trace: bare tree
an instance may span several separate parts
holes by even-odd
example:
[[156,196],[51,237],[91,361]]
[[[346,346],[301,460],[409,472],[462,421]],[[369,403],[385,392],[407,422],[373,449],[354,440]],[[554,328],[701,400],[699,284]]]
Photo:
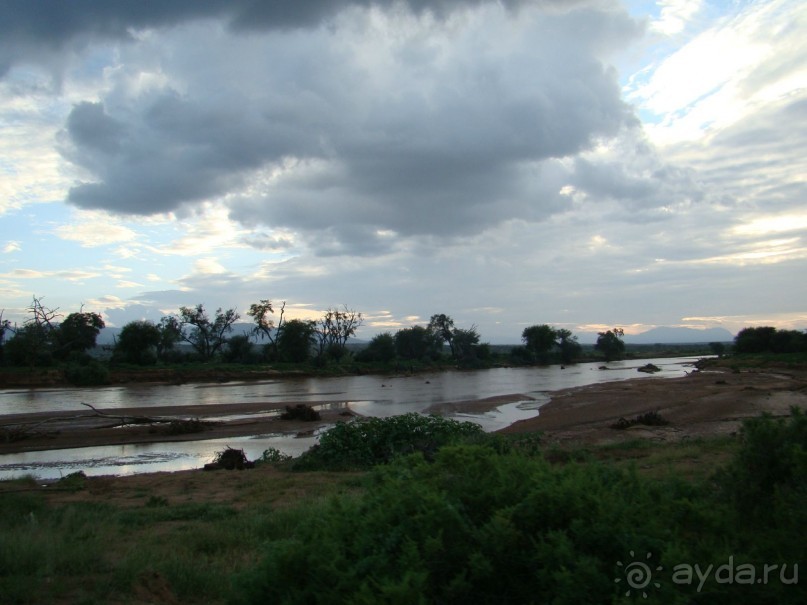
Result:
[[351,309],[344,305],[342,310],[329,308],[317,324],[316,335],[318,343],[318,356],[322,357],[326,352],[330,352],[340,356],[344,351],[347,342],[350,337],[354,336],[356,331],[363,324],[363,317],[361,313]]

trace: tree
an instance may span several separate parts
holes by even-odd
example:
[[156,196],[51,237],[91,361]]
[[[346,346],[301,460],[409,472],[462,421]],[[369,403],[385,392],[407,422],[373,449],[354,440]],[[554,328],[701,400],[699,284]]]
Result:
[[475,325],[468,329],[463,329],[455,328],[452,332],[452,350],[455,358],[461,362],[466,362],[478,359],[477,351],[480,339],[480,336],[477,331]]
[[804,333],[794,330],[777,330],[771,340],[771,349],[773,353],[794,353],[807,351],[807,339]]
[[11,326],[11,322],[7,319],[3,319],[4,309],[0,313],[0,363],[2,363],[4,357],[3,352],[3,348],[5,340],[6,333],[14,332]]
[[259,303],[252,303],[247,314],[252,317],[256,325],[253,329],[253,333],[262,339],[265,338],[269,340],[269,348],[272,357],[276,357],[278,352],[277,347],[277,339],[283,328],[284,322],[285,301],[281,302],[279,318],[276,326],[269,315],[274,314],[274,310],[272,302],[267,299],[261,299]]
[[106,326],[100,314],[94,313],[82,312],[68,314],[55,331],[55,337],[56,345],[54,354],[57,358],[64,359],[72,353],[82,353],[94,347],[100,330]]
[[61,316],[56,309],[47,308],[42,303],[42,299],[34,296],[31,304],[27,309],[31,315],[16,332],[14,337],[5,345],[5,353],[9,362],[13,365],[41,366],[50,365],[53,361],[53,352],[56,342],[56,333],[58,326],[56,319]]
[[364,361],[389,362],[393,360],[396,356],[395,341],[393,335],[389,332],[385,332],[376,335],[371,339],[366,348],[361,351],[357,356],[357,360]]
[[278,334],[276,339],[278,352],[281,358],[286,361],[296,363],[301,363],[307,361],[309,357],[311,348],[314,343],[314,334],[316,327],[316,322],[309,320],[305,320],[294,319],[286,322],[282,331]]
[[734,350],[738,353],[760,353],[772,351],[774,336],[776,332],[776,328],[768,326],[762,327],[750,327],[742,329],[736,336],[734,340]]
[[416,325],[409,328],[404,328],[395,333],[394,337],[396,352],[399,358],[409,360],[429,358],[434,359],[439,357],[442,341],[430,330],[421,326]]
[[162,318],[156,327],[159,333],[159,340],[156,346],[157,359],[161,361],[166,361],[167,352],[172,350],[177,343],[182,339],[182,327],[178,319],[172,316],[167,316]]
[[253,352],[253,345],[247,333],[233,336],[227,340],[223,355],[225,361],[229,363],[238,363],[247,364],[256,362],[256,356]]
[[452,318],[444,314],[436,314],[431,316],[427,329],[431,332],[443,343],[448,344],[450,349],[452,358],[457,358],[454,343],[454,322]]
[[137,320],[124,325],[117,338],[115,346],[115,356],[125,362],[140,365],[150,365],[155,363],[158,357],[157,351],[161,338],[161,331],[153,322],[146,320]]
[[773,327],[766,326],[762,327],[750,327],[742,329],[736,336],[734,340],[734,352],[748,354],[767,353],[791,353],[807,351],[807,334],[794,330],[778,330]]
[[582,351],[582,346],[577,342],[577,337],[573,335],[571,331],[563,328],[555,329],[556,346],[559,348],[561,363],[565,364],[572,363],[579,357]]
[[540,325],[535,325],[525,328],[522,333],[522,339],[528,352],[532,354],[536,359],[542,363],[548,363],[549,359],[549,353],[555,345],[556,332],[553,328],[545,324]]
[[[240,317],[234,308],[222,312],[221,308],[217,309],[214,319],[210,319],[202,304],[198,304],[195,308],[180,307],[180,324],[183,328],[181,338],[192,346],[204,360],[211,360],[226,342],[226,334],[232,330],[232,326]],[[184,326],[192,326],[188,333],[184,331]]]
[[348,339],[354,335],[363,322],[363,317],[361,313],[350,309],[345,305],[343,311],[329,308],[317,324],[316,333],[318,344],[318,357],[322,359],[326,352],[333,357],[340,357],[344,354]]
[[602,352],[606,361],[611,361],[619,358],[625,352],[625,344],[622,338],[624,335],[624,330],[620,328],[615,328],[612,330],[598,333],[598,338],[595,345],[595,349]]
[[721,342],[709,342],[709,346],[713,354],[717,355],[718,357],[722,357],[725,351],[725,344]]

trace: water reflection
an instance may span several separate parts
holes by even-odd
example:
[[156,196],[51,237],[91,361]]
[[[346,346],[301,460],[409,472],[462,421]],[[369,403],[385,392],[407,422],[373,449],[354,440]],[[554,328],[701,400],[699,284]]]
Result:
[[[456,414],[454,418],[477,422],[489,431],[502,428],[518,420],[534,417],[551,392],[563,389],[632,378],[653,379],[684,376],[697,358],[673,358],[608,363],[604,371],[601,363],[579,364],[562,369],[558,366],[539,368],[502,368],[474,371],[453,371],[405,376],[354,376],[330,378],[297,378],[256,382],[232,382],[220,384],[130,385],[100,388],[0,390],[0,414],[38,411],[83,410],[82,401],[101,408],[148,407],[170,405],[221,404],[264,401],[274,406],[289,402],[306,402],[317,405],[346,405],[363,415],[383,417],[424,410],[434,404],[517,394],[528,396],[523,400],[506,404],[484,414]],[[255,437],[154,444],[145,444],[0,455],[0,480],[29,473],[44,478],[55,478],[79,470],[91,475],[184,470],[200,467],[226,446],[243,448],[250,459],[259,457],[265,448],[274,447],[287,454],[298,455],[315,443],[316,437],[297,438],[287,435],[264,435]],[[648,363],[656,364],[662,371],[653,375],[637,372],[637,368]]]

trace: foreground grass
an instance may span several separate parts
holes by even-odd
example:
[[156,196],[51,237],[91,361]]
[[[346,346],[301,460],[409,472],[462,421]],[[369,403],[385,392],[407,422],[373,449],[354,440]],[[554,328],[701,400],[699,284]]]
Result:
[[360,489],[361,474],[292,473],[273,474],[270,482],[256,472],[254,482],[245,482],[231,496],[232,504],[198,499],[194,503],[145,493],[138,488],[113,498],[86,494],[95,478],[77,480],[73,477],[43,490],[29,478],[0,484],[0,593],[3,603],[177,603],[225,603],[230,595],[232,577],[257,560],[265,543],[282,536],[330,498],[346,497]]
[[729,556],[755,563],[797,563],[804,553],[798,528],[804,529],[805,420],[799,415],[788,426],[765,418],[738,439],[707,439],[678,444],[652,444],[640,441],[586,449],[544,450],[528,439],[514,444],[495,438],[419,452],[367,471],[336,473],[282,471],[265,477],[258,470],[222,503],[211,486],[211,498],[180,501],[141,492],[131,498],[74,500],[88,491],[92,481],[72,478],[61,487],[73,491],[56,498],[24,480],[0,485],[0,593],[3,603],[312,603],[513,602],[600,603],[643,602],[804,603],[804,586],[775,583],[763,586],[708,584],[703,590],[667,583],[644,599],[637,591],[627,597],[621,560],[628,564],[631,551],[653,554],[653,563],[670,568],[684,561],[723,564]]

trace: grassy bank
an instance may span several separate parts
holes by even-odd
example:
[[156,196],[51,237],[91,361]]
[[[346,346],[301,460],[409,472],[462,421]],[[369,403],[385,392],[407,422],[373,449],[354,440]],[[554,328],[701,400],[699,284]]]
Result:
[[[160,383],[177,384],[193,382],[225,382],[239,380],[263,380],[287,377],[332,377],[369,374],[382,375],[396,375],[455,370],[474,370],[521,366],[509,354],[512,346],[494,345],[490,357],[462,364],[445,357],[437,359],[373,362],[357,361],[351,356],[322,363],[311,361],[300,363],[281,362],[246,364],[215,362],[188,362],[147,366],[111,363],[102,359],[85,358],[81,363],[62,364],[46,367],[20,367],[0,366],[0,388],[12,388],[16,387],[39,388],[62,386],[87,386],[135,383]],[[671,357],[698,357],[712,354],[707,345],[628,345],[625,354],[625,360]],[[602,356],[596,352],[592,345],[585,345],[577,363],[603,362]],[[560,365],[560,359],[554,359],[551,364]]]
[[[478,603],[525,602],[550,603],[693,602],[716,603],[805,602],[804,583],[793,585],[793,564],[803,562],[804,497],[807,493],[807,419],[799,413],[786,421],[764,418],[747,422],[740,436],[675,444],[624,443],[618,446],[563,449],[542,447],[535,435],[508,438],[465,433],[453,425],[421,425],[421,440],[407,453],[401,424],[374,423],[360,441],[347,432],[325,441],[325,449],[305,461],[243,472],[222,501],[225,481],[209,480],[210,498],[138,488],[127,494],[126,479],[117,479],[116,489],[96,487],[106,480],[71,477],[44,490],[26,479],[0,485],[0,591],[4,603]],[[728,582],[687,580],[682,570],[674,581],[672,571],[683,564],[722,565],[730,560],[747,574]],[[650,562],[659,583],[631,589],[626,567],[637,560]],[[765,564],[790,565],[780,578],[778,570],[766,583],[747,582],[752,566],[760,574]],[[296,471],[291,466],[314,468],[319,464],[355,469],[349,472]]]

